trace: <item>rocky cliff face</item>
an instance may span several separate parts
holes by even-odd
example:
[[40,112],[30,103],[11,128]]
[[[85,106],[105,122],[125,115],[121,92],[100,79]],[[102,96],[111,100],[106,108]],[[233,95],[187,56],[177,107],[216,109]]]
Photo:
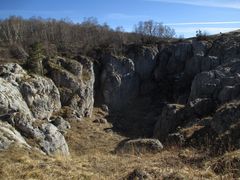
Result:
[[[238,33],[223,35],[217,37],[213,37],[203,41],[192,40],[186,43],[182,43],[164,48],[160,53],[158,65],[154,72],[156,80],[162,88],[167,87],[173,90],[168,92],[168,96],[173,97],[169,99],[172,102],[186,105],[180,113],[177,109],[170,113],[171,116],[166,116],[166,108],[163,108],[162,113],[155,126],[154,136],[161,139],[168,134],[179,132],[183,132],[183,128],[187,128],[193,130],[198,125],[204,129],[208,129],[206,134],[200,134],[204,131],[198,130],[194,133],[195,141],[199,141],[195,137],[207,136],[211,139],[218,139],[218,143],[224,146],[229,146],[225,144],[228,141],[231,146],[237,147],[237,143],[232,142],[229,137],[234,137],[234,142],[238,141],[240,137],[239,135],[230,130],[232,126],[236,127],[239,122],[233,115],[235,111],[236,106],[231,106],[219,112],[218,108],[222,105],[230,102],[234,104],[238,103],[240,93],[238,76],[240,68],[239,64],[240,60],[239,43],[239,36]],[[162,133],[168,129],[169,129],[169,122],[174,119],[173,123],[170,123],[172,130],[167,133]],[[232,121],[228,120],[224,120],[223,116],[231,116]],[[165,82],[166,78],[171,81],[171,83]],[[206,120],[205,116],[214,117]],[[223,138],[221,137],[225,137],[225,142],[220,142]],[[174,114],[178,114],[175,118],[171,118]],[[223,134],[228,131],[229,135],[227,136]],[[177,57],[176,55],[180,47],[179,55]]]
[[[37,146],[44,152],[50,155],[57,154],[68,155],[69,153],[68,146],[62,133],[65,133],[65,130],[71,126],[63,118],[52,116],[61,110],[62,106],[67,106],[74,111],[77,111],[76,118],[80,118],[86,116],[91,116],[93,107],[93,86],[94,82],[93,65],[87,58],[79,57],[79,61],[71,60],[67,60],[62,58],[58,58],[46,61],[49,78],[42,76],[27,73],[20,65],[11,63],[0,65],[0,115],[1,125],[0,132],[1,136],[0,147],[2,149],[8,148],[13,143],[20,144],[29,148],[33,146]],[[25,139],[32,139],[37,143],[29,145]]]
[[[0,65],[0,148],[6,148],[14,142],[30,148],[34,145],[28,143],[27,138],[34,139],[38,147],[47,154],[53,154],[60,153],[65,155],[69,154],[68,146],[63,135],[70,126],[68,122],[58,115],[66,111],[71,112],[69,117],[64,115],[65,119],[80,120],[84,117],[91,117],[94,103],[94,95],[100,96],[98,104],[104,105],[104,109],[110,111],[108,122],[112,122],[117,131],[128,132],[129,136],[155,137],[165,143],[173,139],[182,143],[197,142],[206,135],[219,144],[228,141],[237,148],[240,140],[239,132],[239,114],[238,110],[240,93],[240,37],[238,33],[233,33],[219,36],[210,37],[206,40],[187,40],[183,42],[147,46],[139,45],[127,45],[121,55],[116,55],[112,53],[101,54],[95,62],[99,65],[94,67],[92,59],[78,55],[72,59],[59,57],[44,60],[43,64],[45,76],[27,73],[19,64],[6,64]],[[232,137],[234,141],[227,140]]]
[[[217,125],[213,127],[209,124],[216,124],[220,118],[215,118],[219,112],[217,110],[220,106],[233,100],[238,101],[240,96],[239,81],[240,66],[239,33],[231,33],[210,37],[204,40],[191,39],[183,42],[166,44],[158,47],[154,46],[144,47],[146,46],[129,45],[121,57],[111,55],[101,58],[102,68],[101,73],[100,90],[103,96],[103,103],[108,105],[110,110],[122,112],[121,117],[118,121],[114,116],[112,121],[124,131],[136,131],[140,131],[139,123],[142,129],[152,129],[152,133],[142,134],[142,136],[155,137],[163,141],[167,140],[174,133],[179,133],[179,137],[183,137],[187,133],[183,129],[200,126],[210,130],[216,137],[229,129],[230,125],[222,125],[223,130],[219,133],[216,129]],[[239,122],[234,120],[234,124],[229,123],[233,126]],[[201,132],[203,131],[196,131],[193,136]],[[140,104],[138,98],[142,99]],[[224,124],[225,120],[220,122]],[[158,102],[162,102],[163,106]],[[185,138],[193,138],[189,136]],[[235,136],[238,140],[240,138]],[[211,117],[206,119],[207,116]],[[134,113],[139,115],[133,115]]]
[[[55,128],[50,129],[49,127],[54,126],[48,122],[53,112],[59,111],[61,107],[60,99],[60,95],[58,90],[53,82],[48,78],[35,75],[30,75],[25,71],[17,64],[6,64],[0,66],[0,91],[1,97],[0,104],[1,120],[7,122],[13,126],[12,134],[16,134],[14,139],[23,144],[26,144],[24,140],[23,136],[30,138],[34,138],[38,142],[41,149],[48,154],[60,153],[65,155],[69,154],[68,147],[66,142],[62,134],[53,129]],[[10,125],[6,125],[4,129],[1,129],[1,133],[8,128],[9,132],[11,129]],[[2,148],[6,148],[11,141],[9,140],[6,146],[2,146]],[[16,132],[13,127],[21,133]]]
[[93,91],[95,78],[93,70],[93,65],[92,61],[85,57],[80,56],[75,58],[78,60],[60,58],[62,57],[57,57],[53,59],[48,60],[45,65],[47,70],[47,76],[51,78],[58,88],[60,93],[61,100],[62,106],[68,106],[72,108],[76,111],[77,118],[81,119],[81,117],[87,117],[91,116],[93,108],[94,101],[93,97],[94,93]]
[[104,55],[100,60],[101,65],[100,82],[99,88],[104,103],[109,106],[111,110],[116,111],[121,111],[138,96],[141,92],[146,93],[152,90],[155,86],[155,84],[151,83],[152,75],[154,69],[157,63],[157,57],[158,51],[157,47],[149,47],[133,45],[128,47],[126,53],[121,56],[109,55]]

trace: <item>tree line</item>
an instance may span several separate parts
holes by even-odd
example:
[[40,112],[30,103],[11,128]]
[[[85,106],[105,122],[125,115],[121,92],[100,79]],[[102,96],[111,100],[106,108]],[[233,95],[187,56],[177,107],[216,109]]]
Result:
[[23,19],[22,17],[12,16],[8,18],[0,21],[0,43],[6,43],[11,45],[15,44],[19,44],[26,48],[37,42],[41,42],[43,44],[45,49],[49,49],[49,51],[57,50],[55,51],[62,51],[69,49],[86,53],[95,48],[104,48],[121,49],[124,44],[133,43],[151,43],[160,39],[173,38],[175,35],[175,30],[160,23],[155,22],[151,20],[149,21],[139,22],[132,33],[125,33],[122,27],[117,27],[116,29],[112,29],[108,24],[102,24],[98,23],[97,19],[92,17],[86,18],[80,23],[74,23],[67,19],[60,20],[52,19],[44,19],[39,17],[35,17],[28,19]]

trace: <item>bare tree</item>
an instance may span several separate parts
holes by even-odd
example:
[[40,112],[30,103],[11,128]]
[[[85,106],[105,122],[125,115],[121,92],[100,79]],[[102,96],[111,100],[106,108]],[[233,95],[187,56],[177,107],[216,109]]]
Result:
[[155,22],[153,20],[149,20],[147,21],[141,21],[136,25],[135,26],[135,32],[142,35],[146,36],[150,36],[162,38],[173,38],[175,35],[175,31],[174,29],[169,27],[170,26],[165,26],[161,23]]

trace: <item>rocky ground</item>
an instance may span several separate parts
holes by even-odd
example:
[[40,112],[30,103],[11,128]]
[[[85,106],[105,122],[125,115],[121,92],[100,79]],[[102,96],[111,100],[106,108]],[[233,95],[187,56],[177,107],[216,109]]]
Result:
[[[0,175],[2,179],[175,179],[208,179],[219,178],[232,179],[240,176],[240,157],[239,153],[240,143],[240,50],[240,32],[232,33],[175,42],[167,42],[156,44],[130,44],[125,46],[121,55],[103,52],[91,57],[74,54],[70,57],[49,57],[42,55],[32,58],[22,49],[18,49],[18,57],[11,56],[6,53],[2,53],[0,68],[0,151],[1,163]],[[1,52],[5,52],[7,47],[1,47]]]

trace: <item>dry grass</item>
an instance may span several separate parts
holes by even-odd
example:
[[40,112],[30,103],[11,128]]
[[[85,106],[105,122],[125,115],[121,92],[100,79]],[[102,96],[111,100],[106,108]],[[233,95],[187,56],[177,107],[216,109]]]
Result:
[[119,155],[112,153],[119,142],[126,138],[108,130],[111,128],[111,124],[103,124],[93,123],[92,120],[101,116],[105,113],[96,108],[93,119],[87,119],[81,122],[71,122],[72,128],[68,133],[66,137],[71,151],[71,157],[49,157],[42,154],[35,150],[21,149],[17,147],[12,147],[9,149],[0,153],[0,157],[1,161],[0,166],[0,179],[43,179],[45,180],[58,179],[124,179],[131,172],[135,169],[142,169],[151,175],[155,179],[162,179],[167,178],[172,179],[175,177],[182,177],[188,179],[211,179],[217,177],[209,167],[205,165],[206,163],[206,159],[205,154],[194,149],[181,149],[178,147],[171,147],[157,154],[124,155]]
[[221,157],[216,158],[212,161],[211,166],[211,167],[215,173],[220,174],[226,176],[231,176],[234,178],[239,178],[240,176],[240,150],[236,150],[238,151],[229,152],[225,154]]

